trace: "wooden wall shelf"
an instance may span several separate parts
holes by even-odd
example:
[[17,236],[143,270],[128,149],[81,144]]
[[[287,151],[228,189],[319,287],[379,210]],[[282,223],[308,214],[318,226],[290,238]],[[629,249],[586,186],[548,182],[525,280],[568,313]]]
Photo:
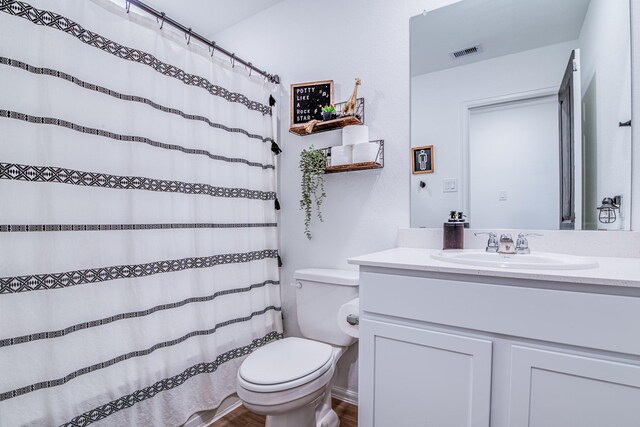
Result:
[[[352,115],[341,117],[326,121],[319,121],[314,127],[313,131],[309,134],[305,129],[306,123],[301,124],[291,125],[290,132],[300,136],[304,136],[340,129],[346,126],[353,125],[360,125],[364,124],[364,98],[357,98],[356,111],[355,115]],[[339,115],[345,103],[335,103],[336,113]]]
[[[384,140],[376,140],[370,142],[375,142],[379,144],[378,154],[377,155],[375,161],[371,162],[357,163],[344,165],[332,166],[330,165],[325,168],[325,174],[345,172],[360,171],[365,170],[380,169],[384,167]],[[322,150],[326,158],[330,160],[331,154],[331,146]]]
[[359,163],[347,165],[334,166],[330,166],[325,168],[325,174],[329,174],[334,173],[355,171],[375,169],[379,169],[384,168],[382,164],[375,162],[367,162],[365,163]]
[[290,132],[296,134],[300,136],[305,136],[318,133],[339,129],[349,125],[361,125],[363,122],[356,117],[352,116],[345,116],[347,117],[338,118],[326,121],[322,121],[316,124],[312,132],[308,134],[305,128],[306,125],[295,125],[290,128]]

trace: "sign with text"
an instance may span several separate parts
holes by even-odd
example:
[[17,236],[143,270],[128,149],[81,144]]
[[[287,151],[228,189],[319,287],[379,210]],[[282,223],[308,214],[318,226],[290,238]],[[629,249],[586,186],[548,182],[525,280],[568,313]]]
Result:
[[314,119],[322,120],[321,110],[324,105],[333,105],[333,80],[291,84],[291,125],[306,123]]

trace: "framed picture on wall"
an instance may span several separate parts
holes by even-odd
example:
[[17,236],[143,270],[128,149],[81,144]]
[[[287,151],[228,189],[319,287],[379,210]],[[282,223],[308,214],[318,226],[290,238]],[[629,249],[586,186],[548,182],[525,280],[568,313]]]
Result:
[[290,104],[290,119],[291,126],[307,123],[312,120],[322,120],[322,107],[328,105],[333,105],[334,101],[334,84],[333,80],[311,82],[292,84],[290,90],[291,97]]
[[434,150],[433,145],[428,145],[430,146],[412,147],[412,174],[433,173],[434,171]]

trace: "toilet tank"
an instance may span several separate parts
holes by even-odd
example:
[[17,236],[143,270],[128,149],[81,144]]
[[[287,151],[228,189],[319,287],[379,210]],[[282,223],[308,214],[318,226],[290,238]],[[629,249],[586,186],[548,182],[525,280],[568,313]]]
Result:
[[296,291],[297,315],[300,329],[303,336],[307,338],[339,346],[348,346],[355,342],[354,338],[341,331],[337,322],[338,311],[342,304],[358,297],[359,272],[353,271],[330,269],[301,269],[294,272]]

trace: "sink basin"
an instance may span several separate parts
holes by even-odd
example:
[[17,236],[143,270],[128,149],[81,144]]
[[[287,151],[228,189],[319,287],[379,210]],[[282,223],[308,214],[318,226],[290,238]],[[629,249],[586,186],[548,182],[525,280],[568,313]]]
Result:
[[437,260],[460,264],[487,267],[515,269],[565,270],[584,269],[594,268],[598,267],[598,263],[591,259],[583,257],[562,254],[538,252],[531,254],[514,254],[516,255],[494,253],[477,250],[452,250],[450,251],[442,251],[436,254],[432,254],[431,257]]

